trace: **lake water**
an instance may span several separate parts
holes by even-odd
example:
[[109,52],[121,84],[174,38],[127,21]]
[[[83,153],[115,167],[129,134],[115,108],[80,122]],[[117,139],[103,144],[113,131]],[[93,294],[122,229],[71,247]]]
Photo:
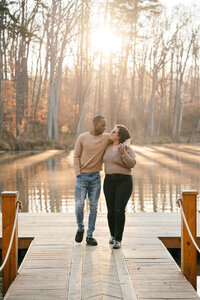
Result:
[[[127,207],[127,212],[176,212],[178,209],[176,202],[180,195],[182,190],[194,189],[200,192],[200,145],[167,144],[169,145],[132,146],[136,154],[137,165],[133,170],[133,177],[134,187],[132,195]],[[75,177],[72,165],[73,151],[69,153],[61,151],[50,150],[43,152],[26,152],[0,153],[0,192],[5,191],[19,191],[20,199],[23,203],[23,212],[74,212],[75,202],[74,197]],[[99,204],[99,212],[106,212],[106,207],[103,192],[101,192]],[[88,211],[89,204],[87,200],[85,210]],[[102,170],[101,174],[103,182],[104,174]],[[198,210],[199,208],[199,195],[198,197]]]

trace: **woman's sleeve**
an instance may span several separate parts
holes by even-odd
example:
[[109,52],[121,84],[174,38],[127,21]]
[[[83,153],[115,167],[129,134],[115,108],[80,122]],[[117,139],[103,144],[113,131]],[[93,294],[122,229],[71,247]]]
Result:
[[133,150],[129,147],[128,147],[125,154],[122,155],[122,160],[125,166],[129,168],[133,168],[136,164],[135,154]]

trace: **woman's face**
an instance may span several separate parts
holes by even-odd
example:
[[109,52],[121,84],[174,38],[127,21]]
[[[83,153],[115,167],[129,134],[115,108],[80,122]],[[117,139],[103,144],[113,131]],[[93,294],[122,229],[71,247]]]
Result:
[[110,134],[110,139],[114,142],[119,142],[119,138],[118,134],[119,128],[115,127],[114,127]]

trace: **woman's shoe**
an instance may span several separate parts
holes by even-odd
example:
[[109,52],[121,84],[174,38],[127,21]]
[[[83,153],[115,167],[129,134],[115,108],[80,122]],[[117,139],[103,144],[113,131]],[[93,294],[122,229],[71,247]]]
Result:
[[112,235],[109,240],[109,244],[114,244],[115,239]]
[[113,249],[117,249],[121,248],[121,242],[115,240],[114,244]]

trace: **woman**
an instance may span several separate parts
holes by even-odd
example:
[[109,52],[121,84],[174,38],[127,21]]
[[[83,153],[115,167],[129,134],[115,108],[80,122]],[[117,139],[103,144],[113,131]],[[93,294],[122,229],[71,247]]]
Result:
[[129,199],[132,193],[132,180],[131,169],[136,165],[135,155],[131,147],[126,145],[126,141],[131,138],[129,131],[125,126],[121,125],[116,125],[114,129],[111,132],[110,138],[113,143],[108,146],[104,154],[103,161],[104,159],[105,174],[106,174],[103,187],[106,200],[107,208],[108,212],[107,217],[111,236],[109,242],[110,244],[114,244],[113,248],[118,250],[121,246],[121,242],[124,229],[125,221],[125,209]]

